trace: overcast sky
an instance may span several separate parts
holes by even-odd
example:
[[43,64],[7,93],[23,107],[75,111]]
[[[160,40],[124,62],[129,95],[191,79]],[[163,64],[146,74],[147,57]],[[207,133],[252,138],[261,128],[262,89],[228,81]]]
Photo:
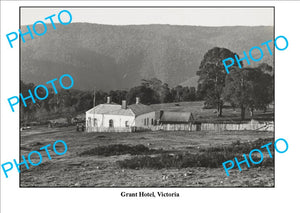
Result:
[[[70,11],[73,18],[72,23],[77,22],[83,22],[103,24],[114,25],[128,25],[151,24],[191,25],[204,26],[273,26],[273,20],[274,16],[273,12],[273,8],[21,8],[21,25],[30,25],[39,20],[44,20],[45,17],[55,14],[54,22],[58,22],[57,15],[61,10],[66,9]],[[62,17],[63,21],[66,17]]]

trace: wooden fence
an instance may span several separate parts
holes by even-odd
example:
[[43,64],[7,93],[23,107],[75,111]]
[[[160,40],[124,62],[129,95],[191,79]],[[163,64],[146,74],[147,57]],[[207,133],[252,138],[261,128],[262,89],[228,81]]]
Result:
[[270,122],[258,123],[248,122],[250,123],[240,124],[220,124],[208,123],[204,123],[200,124],[200,129],[198,130],[207,131],[235,131],[248,130],[267,131],[274,131],[274,122]]
[[153,131],[160,131],[158,130],[167,131],[197,131],[197,128],[199,128],[199,125],[193,124],[160,124],[162,125],[152,126],[147,127],[149,128],[139,127],[113,127],[115,128],[107,127],[88,127],[86,128],[86,132],[134,132]]
[[86,127],[86,132],[133,132],[135,131],[134,128],[130,127]]
[[193,124],[162,124],[160,125],[159,125],[151,127],[151,130],[154,131],[160,131],[158,130],[167,131],[195,131],[200,130],[199,127],[199,125]]

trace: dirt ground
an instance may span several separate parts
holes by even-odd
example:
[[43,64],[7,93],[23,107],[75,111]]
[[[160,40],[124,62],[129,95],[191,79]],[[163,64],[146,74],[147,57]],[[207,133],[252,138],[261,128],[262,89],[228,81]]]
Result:
[[[102,156],[79,156],[79,153],[97,147],[112,144],[122,144],[133,145],[142,144],[152,149],[160,149],[172,151],[187,151],[191,152],[202,147],[224,144],[229,144],[236,141],[245,142],[253,141],[259,138],[273,138],[273,132],[242,131],[208,132],[201,131],[195,132],[151,132],[129,133],[93,133],[77,132],[75,127],[54,128],[40,127],[33,127],[32,129],[21,132],[21,155],[28,156],[29,152],[37,150],[48,144],[52,144],[57,140],[62,140],[66,142],[68,146],[68,151],[63,155],[59,156],[55,154],[51,146],[49,148],[52,159],[49,160],[45,151],[40,151],[43,157],[43,162],[39,165],[35,167],[31,165],[29,170],[22,166],[20,176],[20,186],[23,187],[274,187],[274,167],[250,167],[242,166],[243,170],[240,172],[236,167],[230,171],[230,175],[228,178],[221,164],[219,168],[205,168],[163,169],[159,170],[153,169],[121,169],[116,162],[125,159],[134,157],[128,154],[126,155],[110,156],[106,157]],[[32,160],[38,163],[38,155],[32,155]],[[63,146],[61,145],[56,147],[59,152],[63,152]]]

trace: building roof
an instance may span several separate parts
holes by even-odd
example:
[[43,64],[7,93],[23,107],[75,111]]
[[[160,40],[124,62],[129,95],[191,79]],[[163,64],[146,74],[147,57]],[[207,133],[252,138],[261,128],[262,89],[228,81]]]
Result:
[[125,109],[121,109],[123,108],[113,111],[108,112],[110,113],[104,113],[106,114],[113,115],[117,115],[130,116],[134,116],[134,113],[129,108]]
[[109,114],[114,111],[121,109],[121,105],[116,104],[112,103],[110,104],[104,103],[106,104],[100,104],[87,111],[86,113],[95,114],[93,113],[98,114]]
[[151,112],[154,112],[154,110],[149,106],[142,104],[138,103],[140,104],[133,104],[128,106],[128,108],[132,110],[132,111],[136,116],[140,116],[139,115]]
[[128,109],[122,109],[121,105],[113,104],[100,104],[89,110],[85,113],[94,114],[103,114],[116,115],[135,116],[139,116],[139,115],[151,112],[155,111],[149,106],[141,104],[136,104],[130,105],[126,108]]
[[160,119],[161,122],[172,123],[186,123],[191,122],[193,121],[193,117],[191,112],[173,112],[163,111],[161,116]]

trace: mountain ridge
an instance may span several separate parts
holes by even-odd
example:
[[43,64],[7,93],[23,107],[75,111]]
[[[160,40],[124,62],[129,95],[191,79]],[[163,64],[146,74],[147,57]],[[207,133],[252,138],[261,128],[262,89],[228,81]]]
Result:
[[[21,44],[21,79],[25,82],[31,82],[37,84],[45,84],[48,80],[59,77],[66,72],[74,77],[74,89],[89,90],[94,88],[106,91],[120,89],[127,89],[140,84],[141,79],[157,78],[173,87],[196,76],[196,72],[205,53],[210,49],[216,46],[227,48],[240,54],[244,51],[248,51],[252,46],[258,46],[262,43],[273,38],[273,26],[249,26],[219,27],[172,25],[108,25],[84,23],[72,23],[66,26],[56,25],[57,29],[53,30],[51,24],[47,24],[48,32],[44,35],[39,37],[35,35],[34,39]],[[273,57],[265,54],[263,60],[257,63],[252,62],[253,66],[263,62],[273,65]],[[42,26],[36,26],[38,33],[43,31]],[[262,48],[266,54],[268,48]]]

